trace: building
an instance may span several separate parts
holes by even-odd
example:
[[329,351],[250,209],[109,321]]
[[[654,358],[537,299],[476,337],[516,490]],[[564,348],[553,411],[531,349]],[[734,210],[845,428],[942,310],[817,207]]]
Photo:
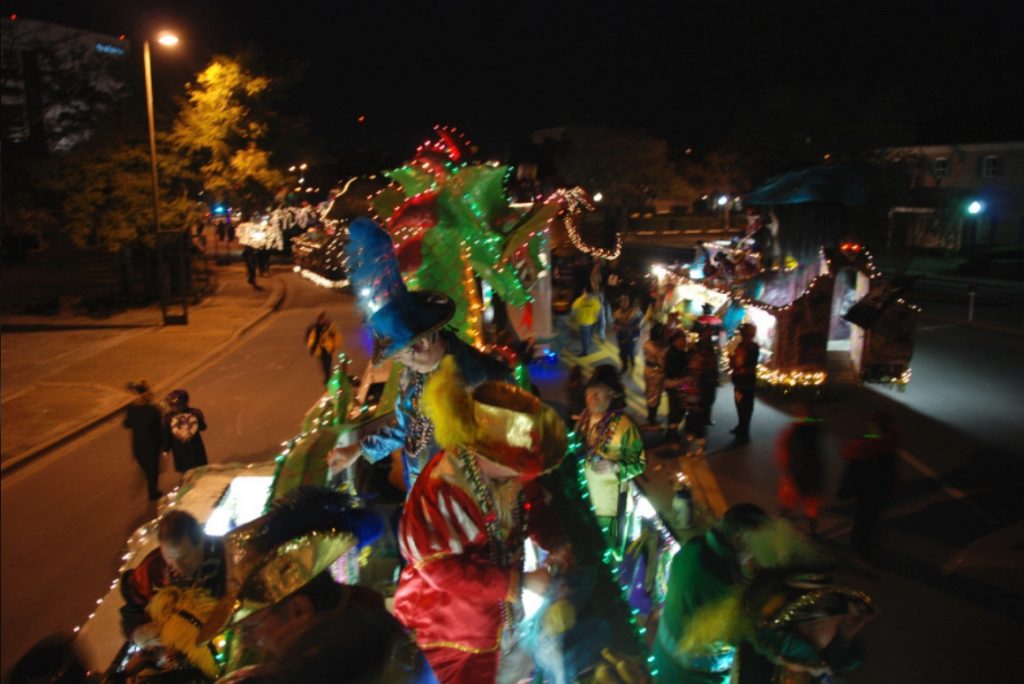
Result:
[[1003,142],[935,145],[893,148],[888,151],[891,158],[905,163],[910,173],[910,187],[906,203],[890,208],[889,246],[931,248],[968,252],[990,247],[1024,246],[1024,141]]
[[92,132],[90,122],[102,113],[106,103],[120,96],[126,87],[122,73],[131,48],[124,36],[112,36],[41,21],[11,17],[3,17],[0,38],[0,113],[3,141],[10,143],[36,142],[53,152],[66,151],[89,138]]

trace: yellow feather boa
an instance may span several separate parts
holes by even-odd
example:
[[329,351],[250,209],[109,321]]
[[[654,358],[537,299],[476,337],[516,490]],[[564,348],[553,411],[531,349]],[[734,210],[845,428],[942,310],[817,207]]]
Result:
[[194,616],[202,625],[209,618],[218,602],[206,591],[200,588],[168,586],[158,590],[147,606],[147,611],[154,625],[159,631],[161,643],[166,647],[173,649],[184,654],[190,663],[212,678],[216,677],[219,669],[210,650],[205,643],[197,645],[196,640],[201,628],[182,614],[182,611]]

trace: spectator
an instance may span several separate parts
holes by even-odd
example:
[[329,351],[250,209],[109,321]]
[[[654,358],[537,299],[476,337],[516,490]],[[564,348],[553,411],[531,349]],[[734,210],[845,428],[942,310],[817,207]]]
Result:
[[635,365],[636,346],[641,330],[642,314],[638,307],[632,303],[628,295],[620,295],[618,305],[612,317],[619,349],[620,365],[620,372],[631,372]]
[[583,367],[576,363],[570,371],[567,382],[568,408],[571,424],[574,425],[585,408],[585,404],[586,382],[584,376]]
[[306,330],[305,337],[310,356],[317,356],[321,364],[325,386],[329,383],[335,356],[341,348],[343,343],[341,334],[327,316],[326,311],[320,311],[315,320]]
[[798,417],[777,441],[775,459],[780,472],[778,491],[779,504],[783,515],[789,515],[794,509],[801,508],[808,521],[810,533],[816,535],[822,500],[823,486],[822,420],[814,416],[809,406],[803,406]]
[[601,301],[593,292],[592,288],[588,286],[584,291],[573,303],[572,308],[573,314],[579,327],[581,342],[581,356],[588,356],[591,352],[592,339],[595,327],[599,323],[601,314]]
[[864,434],[843,446],[842,457],[847,463],[838,497],[842,499],[854,499],[856,503],[850,542],[857,554],[866,560],[872,557],[872,543],[877,522],[883,508],[895,489],[897,456],[900,448],[900,437],[889,416],[882,412],[877,412],[867,421]]
[[146,380],[128,383],[127,388],[136,396],[126,409],[123,426],[131,431],[131,439],[133,456],[142,470],[146,480],[148,496],[151,501],[160,498],[164,494],[158,489],[159,470],[163,441],[162,416],[160,410],[153,402],[153,394]]
[[184,389],[177,389],[168,393],[165,398],[168,410],[163,419],[164,431],[163,450],[172,452],[175,470],[182,474],[193,468],[206,465],[208,461],[204,444],[200,433],[208,428],[203,413],[200,409],[189,407],[189,394]]
[[680,437],[678,428],[686,413],[686,382],[689,375],[689,355],[687,349],[687,340],[685,331],[677,329],[670,339],[670,344],[665,357],[665,387],[668,393],[669,410],[666,437],[667,443],[679,443]]
[[732,383],[734,387],[734,397],[739,422],[730,432],[735,435],[737,442],[749,442],[750,421],[752,416],[757,379],[757,367],[760,350],[759,346],[754,340],[757,330],[753,324],[745,323],[739,327],[740,342],[730,355],[730,367],[732,374]]
[[649,337],[643,347],[645,365],[644,374],[647,415],[647,426],[657,426],[657,414],[665,387],[665,365],[668,348],[664,338],[666,330],[664,324],[654,323],[651,327]]

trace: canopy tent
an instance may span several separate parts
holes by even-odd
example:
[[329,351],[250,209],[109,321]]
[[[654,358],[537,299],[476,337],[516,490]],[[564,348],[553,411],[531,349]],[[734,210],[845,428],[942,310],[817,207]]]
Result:
[[770,218],[779,225],[774,235],[775,244],[774,255],[780,258],[791,258],[804,267],[814,263],[821,247],[836,246],[850,229],[850,214],[848,207],[866,204],[867,192],[863,180],[852,171],[842,166],[816,166],[778,176],[752,191],[743,199],[747,205],[768,206],[772,213],[771,217],[763,215],[762,220],[768,223]]
[[864,205],[867,201],[867,193],[863,180],[856,174],[845,166],[816,166],[788,173],[770,180],[744,197],[747,204],[762,205],[804,204],[813,202],[836,203],[849,206]]

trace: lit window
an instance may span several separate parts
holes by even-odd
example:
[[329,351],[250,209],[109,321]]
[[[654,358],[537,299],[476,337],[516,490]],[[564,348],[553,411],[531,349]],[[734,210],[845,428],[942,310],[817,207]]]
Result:
[[992,177],[1002,175],[1002,159],[996,155],[989,155],[982,158],[981,173],[982,177]]
[[949,177],[949,157],[937,157],[932,161],[933,175],[937,178]]

